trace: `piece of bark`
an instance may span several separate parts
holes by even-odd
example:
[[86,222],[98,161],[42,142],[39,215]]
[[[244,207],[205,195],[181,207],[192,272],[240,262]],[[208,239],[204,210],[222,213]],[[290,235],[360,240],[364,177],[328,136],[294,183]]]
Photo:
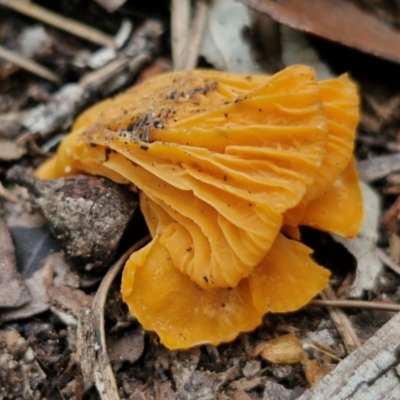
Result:
[[0,308],[4,308],[19,307],[31,300],[31,296],[24,280],[17,270],[16,263],[15,252],[10,233],[9,232],[5,223],[0,218]]
[[317,400],[321,399],[340,400],[348,399],[357,400],[393,399],[397,399],[399,394],[399,385],[398,372],[400,365],[399,342],[400,344],[400,313],[398,313],[387,323],[371,338],[366,343],[351,354],[337,366],[334,370],[301,396],[298,400]]

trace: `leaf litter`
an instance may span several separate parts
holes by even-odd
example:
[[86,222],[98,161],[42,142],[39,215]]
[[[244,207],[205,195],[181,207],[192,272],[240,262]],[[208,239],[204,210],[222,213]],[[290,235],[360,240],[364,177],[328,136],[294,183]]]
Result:
[[1,236],[0,249],[1,258],[0,265],[0,308],[18,307],[30,301],[31,300],[31,296],[27,287],[22,277],[18,271],[16,263],[15,252],[11,237],[6,225],[1,219],[0,222],[0,238]]
[[[324,310],[311,308],[292,315],[270,316],[256,333],[243,335],[237,342],[221,346],[216,354],[207,352],[203,347],[188,352],[167,352],[158,344],[157,339],[152,333],[146,333],[145,347],[140,354],[141,345],[139,341],[136,355],[131,356],[130,360],[141,357],[135,362],[116,363],[117,367],[116,376],[122,399],[128,397],[146,399],[163,395],[172,399],[180,392],[179,398],[198,398],[202,395],[224,398],[271,398],[286,398],[300,394],[298,386],[307,387],[306,378],[300,365],[286,368],[277,367],[249,356],[248,352],[259,343],[287,333],[287,326],[296,328],[300,337],[305,337],[311,332],[315,333],[328,331],[333,340],[338,354],[342,354],[340,350],[340,341],[332,324]],[[28,315],[25,321],[8,322],[9,326],[16,327],[24,337],[29,339],[41,365],[45,366],[38,382],[43,385],[44,380],[49,384],[49,393],[62,393],[65,398],[78,397],[83,394],[82,374],[78,373],[80,363],[73,354],[69,356],[66,336],[63,330],[67,329],[70,333],[69,340],[73,340],[73,319],[68,317],[70,308],[80,312],[89,308],[90,301],[81,300],[81,305],[62,307],[58,302],[56,314],[52,312],[39,315],[39,320],[31,321]],[[396,291],[399,282],[399,278],[384,271],[378,281],[374,278],[368,278],[369,287],[357,285],[358,294],[362,291],[365,295],[375,297],[381,294],[392,296]],[[29,276],[33,277],[36,271],[42,271],[40,280],[46,287],[46,282],[50,282],[48,293],[54,293],[55,289],[52,283],[54,271],[51,267],[40,267],[30,261],[21,271],[29,271]],[[66,284],[74,289],[62,302],[75,297],[78,283],[76,272],[67,271],[59,274],[64,276],[57,284]],[[365,157],[367,150],[372,161],[377,151],[363,146],[359,155]],[[365,329],[365,321],[351,318],[358,331]],[[38,217],[33,217],[27,225],[31,229],[38,229]],[[384,321],[373,323],[369,332],[371,336]],[[64,373],[51,373],[49,367],[54,370],[54,366],[63,366]],[[131,327],[133,333],[137,328],[134,321],[120,321]],[[56,125],[50,129],[46,128],[43,132],[58,131],[61,125]],[[54,296],[51,296],[46,308],[54,307]],[[11,228],[16,219],[15,215],[7,219]],[[37,386],[32,386],[32,394],[38,398]],[[255,361],[261,364],[261,368],[248,366]],[[85,289],[91,299],[94,293],[92,289]],[[128,1],[120,10],[131,7]],[[58,344],[51,343],[54,338],[59,338]],[[111,316],[106,314],[106,322],[112,320]],[[98,398],[94,392],[89,392],[92,398]],[[391,122],[393,128],[397,125],[394,118]],[[391,171],[378,178],[383,180]],[[65,357],[55,356],[64,352]],[[38,235],[35,231],[31,231],[33,236]],[[351,317],[358,315],[352,311]],[[85,338],[80,345],[87,343]],[[183,361],[188,354],[188,361]],[[178,379],[177,370],[181,371]]]

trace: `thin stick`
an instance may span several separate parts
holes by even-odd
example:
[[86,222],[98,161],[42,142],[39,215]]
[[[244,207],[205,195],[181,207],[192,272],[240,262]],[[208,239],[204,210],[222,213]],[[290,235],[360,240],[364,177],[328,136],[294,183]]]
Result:
[[2,58],[32,73],[55,83],[58,85],[62,83],[58,76],[48,69],[37,63],[19,54],[7,49],[0,45],[0,58]]
[[343,360],[334,354],[332,349],[328,348],[330,350],[327,350],[321,347],[321,345],[312,343],[307,341],[301,340],[302,345],[307,347],[312,348],[322,353],[339,362]]
[[400,266],[396,263],[381,249],[377,247],[376,246],[375,251],[376,254],[381,261],[396,273],[400,275]]
[[391,311],[395,312],[400,311],[400,304],[388,304],[380,302],[373,302],[354,300],[319,300],[317,299],[312,301],[308,304],[309,306],[326,307],[352,308],[369,309],[379,310],[386,311]]
[[93,304],[93,324],[94,332],[99,332],[99,340],[98,344],[100,347],[96,353],[98,358],[97,367],[97,371],[95,371],[95,380],[101,400],[120,400],[118,389],[107,352],[105,332],[104,329],[104,309],[108,292],[113,281],[127,260],[133,252],[139,249],[146,244],[151,239],[148,235],[125,252],[116,263],[112,266],[103,279],[95,296]]
[[105,82],[119,73],[123,72],[127,66],[129,61],[128,57],[123,56],[112,61],[101,68],[97,70],[87,73],[83,76],[79,82],[80,86],[87,90],[92,90],[98,87]]
[[107,47],[114,47],[115,45],[113,37],[106,34],[96,29],[71,19],[66,18],[56,13],[50,11],[35,4],[34,3],[22,0],[0,0],[0,5],[7,7],[28,16],[41,21],[86,40]]
[[172,51],[174,71],[178,69],[178,64],[181,60],[188,37],[189,37],[190,25],[191,5],[190,0],[171,0],[171,11]]
[[[350,321],[347,316],[342,310],[332,307],[328,307],[331,318],[337,329],[342,338],[348,353],[352,352],[362,345],[361,344],[352,326]],[[332,289],[328,285],[320,295],[325,300],[337,300],[335,295]]]
[[196,67],[199,54],[200,47],[203,36],[207,18],[208,10],[208,2],[205,0],[198,0],[195,14],[192,23],[192,28],[189,40],[187,44],[187,53],[184,58],[185,62],[183,69],[186,70],[191,70]]

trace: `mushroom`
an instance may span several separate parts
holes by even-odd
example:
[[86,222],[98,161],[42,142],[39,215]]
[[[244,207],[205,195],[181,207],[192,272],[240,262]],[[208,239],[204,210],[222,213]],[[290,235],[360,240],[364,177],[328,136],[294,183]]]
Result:
[[[280,233],[283,223],[295,230],[300,223],[342,233],[313,208],[331,206],[330,199],[341,195],[343,202],[359,191],[357,177],[350,161],[357,117],[358,100],[354,84],[345,76],[330,81],[318,82],[312,68],[297,64],[271,76],[249,76],[202,70],[161,75],[89,109],[76,122],[72,132],[60,146],[57,155],[37,170],[37,176],[48,179],[83,172],[100,175],[139,190],[141,208],[153,238],[147,246],[132,255],[125,266],[122,282],[122,295],[130,310],[147,329],[156,331],[168,348],[184,348],[203,343],[216,344],[234,339],[240,332],[255,329],[266,312],[287,312],[300,308],[325,287],[330,273],[310,259],[311,250],[299,242],[287,238]],[[351,235],[358,229],[362,218],[361,213],[355,221]],[[362,208],[360,195],[355,197],[358,209]],[[335,207],[328,212],[336,213]]]

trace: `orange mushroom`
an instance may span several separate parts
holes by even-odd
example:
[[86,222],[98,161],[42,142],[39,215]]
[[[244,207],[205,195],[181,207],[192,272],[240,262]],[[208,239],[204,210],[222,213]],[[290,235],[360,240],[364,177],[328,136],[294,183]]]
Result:
[[[347,77],[318,84],[313,68],[294,65],[270,77],[236,75],[213,71],[195,71],[161,75],[89,109],[77,121],[72,132],[61,145],[56,156],[38,169],[37,176],[44,178],[54,178],[80,172],[101,175],[139,189],[142,210],[153,238],[152,242],[131,256],[125,266],[122,282],[122,294],[131,311],[147,329],[155,330],[168,348],[185,348],[202,343],[216,344],[234,339],[242,331],[252,330],[260,324],[263,313],[292,311],[303,306],[326,285],[330,273],[310,260],[311,250],[299,242],[288,239],[279,233],[284,221],[296,229],[299,222],[324,229],[332,226],[317,213],[312,212],[312,204],[331,206],[325,198],[339,193],[344,203],[359,190],[353,168],[344,169],[350,160],[357,116],[357,98],[354,86]],[[361,221],[356,220],[353,233]]]

